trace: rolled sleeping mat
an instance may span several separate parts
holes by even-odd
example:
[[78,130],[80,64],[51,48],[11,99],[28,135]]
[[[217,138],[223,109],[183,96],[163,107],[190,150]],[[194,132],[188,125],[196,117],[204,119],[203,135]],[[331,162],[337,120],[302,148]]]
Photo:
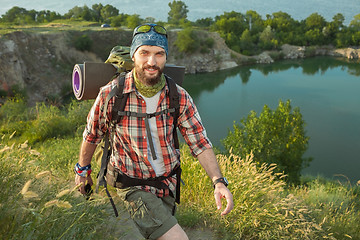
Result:
[[[76,99],[80,100],[95,99],[97,96],[100,88],[108,83],[112,78],[116,72],[116,68],[112,64],[106,63],[102,63],[84,62],[84,64],[76,64],[73,69],[72,78],[72,85],[74,94]],[[164,73],[173,79],[178,85],[182,85],[185,73],[185,67],[181,66],[171,65],[165,65]]]

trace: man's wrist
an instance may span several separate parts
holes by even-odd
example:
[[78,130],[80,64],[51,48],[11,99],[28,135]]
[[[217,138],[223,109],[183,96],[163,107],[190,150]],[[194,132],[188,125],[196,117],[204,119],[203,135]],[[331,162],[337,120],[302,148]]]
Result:
[[221,178],[217,178],[217,179],[213,181],[213,187],[215,188],[216,185],[220,183],[224,184],[227,188],[228,185],[228,182],[226,178],[224,177],[219,177]]
[[85,166],[81,167],[79,163],[76,163],[74,167],[74,172],[81,177],[86,177],[90,175],[92,171],[91,166],[91,164],[89,164]]

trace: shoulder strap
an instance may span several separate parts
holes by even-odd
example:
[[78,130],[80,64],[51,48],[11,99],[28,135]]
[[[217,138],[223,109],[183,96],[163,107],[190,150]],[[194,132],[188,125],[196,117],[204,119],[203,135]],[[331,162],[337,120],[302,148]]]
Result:
[[[110,194],[107,188],[107,183],[105,177],[107,171],[107,167],[109,159],[109,152],[111,152],[110,148],[111,148],[110,142],[109,137],[110,139],[110,132],[111,130],[109,126],[104,138],[105,144],[101,161],[101,167],[99,172],[97,178],[96,192],[98,192],[100,186],[104,187],[114,210],[115,215],[117,218],[118,214],[116,207]],[[120,109],[124,109],[127,100],[128,94],[123,94],[123,91],[125,79],[125,74],[121,74],[120,76],[117,76],[117,86],[111,90],[106,99],[103,112],[104,116],[107,114],[108,103],[112,97],[115,97],[114,104],[112,111],[112,121],[114,121],[114,117]]]
[[176,112],[172,113],[174,118],[174,131],[173,129],[174,144],[176,149],[179,149],[179,142],[177,134],[177,122],[179,115],[180,104],[179,101],[179,92],[178,94],[176,83],[171,78],[166,75],[165,74],[166,79],[169,89],[169,97],[170,101],[169,106],[170,109],[174,108]]
[[124,94],[123,92],[125,81],[125,74],[123,74],[118,77],[117,86],[118,87],[113,89],[116,89],[114,107],[113,105],[112,112],[112,121],[114,122],[118,122],[118,112],[120,111],[124,111],[125,107],[129,94]]

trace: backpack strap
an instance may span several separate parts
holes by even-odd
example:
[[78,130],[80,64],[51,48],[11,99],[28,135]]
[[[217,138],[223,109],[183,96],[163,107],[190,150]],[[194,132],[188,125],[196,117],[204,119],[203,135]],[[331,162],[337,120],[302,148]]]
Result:
[[169,97],[170,101],[169,105],[169,109],[175,109],[175,112],[172,113],[174,120],[173,122],[174,126],[173,132],[174,144],[176,149],[179,149],[179,142],[177,132],[177,121],[179,116],[180,106],[179,99],[179,95],[175,81],[169,77],[170,76],[165,75],[166,79],[169,89]]
[[[97,177],[96,191],[98,194],[99,186],[103,186],[105,188],[107,195],[114,210],[115,216],[118,217],[118,212],[111,196],[107,188],[107,183],[105,177],[107,172],[107,168],[111,152],[110,139],[110,134],[112,130],[112,126],[110,127],[114,122],[113,120],[107,131],[104,138],[105,144],[103,151],[101,162],[101,167]],[[121,74],[120,76],[117,76],[117,86],[111,90],[106,99],[104,106],[103,113],[105,117],[107,112],[108,104],[111,98],[115,97],[115,100],[112,112],[112,121],[116,112],[117,114],[117,109],[122,107],[124,109],[127,100],[128,94],[122,94],[124,86],[125,78],[125,74]]]

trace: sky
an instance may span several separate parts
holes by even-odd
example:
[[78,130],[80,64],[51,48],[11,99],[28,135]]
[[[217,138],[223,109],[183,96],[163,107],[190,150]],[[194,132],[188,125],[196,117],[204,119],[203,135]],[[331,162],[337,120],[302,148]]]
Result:
[[[265,19],[267,14],[271,14],[275,12],[282,11],[287,13],[297,20],[302,20],[308,17],[312,13],[316,12],[323,16],[327,21],[331,21],[333,16],[338,13],[342,13],[345,18],[345,24],[348,25],[355,15],[360,14],[360,0],[303,0],[299,1],[289,0],[206,0],[183,0],[188,7],[188,19],[194,21],[201,18],[210,17],[214,17],[223,13],[233,11],[244,13],[249,10],[253,10],[260,14]],[[86,4],[89,8],[94,4],[102,3],[104,5],[109,4],[119,9],[120,13],[135,14],[139,14],[141,18],[152,17],[157,20],[166,21],[170,9],[168,3],[173,1],[165,0],[76,0],[78,1],[70,0],[53,1],[45,0],[0,0],[0,15],[5,13],[14,6],[22,7],[28,10],[34,9],[38,11],[41,10],[51,10],[63,14],[75,6],[83,6]]]

